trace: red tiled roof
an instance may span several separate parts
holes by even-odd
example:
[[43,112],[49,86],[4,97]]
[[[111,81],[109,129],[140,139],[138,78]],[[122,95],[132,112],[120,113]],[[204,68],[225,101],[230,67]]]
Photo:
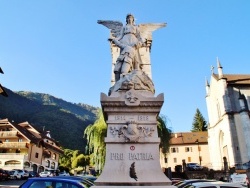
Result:
[[173,133],[171,134],[170,145],[178,145],[193,144],[197,144],[197,141],[201,144],[207,143],[208,135],[207,131],[202,131],[204,132],[187,132]]
[[[11,123],[7,120],[9,119],[2,119],[0,122],[2,124],[7,124],[13,127],[18,130],[19,134],[20,133],[29,140],[30,140],[30,142],[38,145],[41,144],[43,144],[45,147],[50,149],[61,154],[63,153],[63,150],[58,147],[58,143],[57,142],[54,146],[44,142],[44,139],[48,139],[49,138],[40,133],[35,129],[27,122],[16,124],[18,123]],[[50,140],[54,140],[50,138]]]

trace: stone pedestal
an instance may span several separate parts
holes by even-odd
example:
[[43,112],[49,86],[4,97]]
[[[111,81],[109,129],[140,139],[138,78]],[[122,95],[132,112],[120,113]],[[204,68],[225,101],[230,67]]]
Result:
[[164,101],[164,97],[162,93],[155,98],[152,92],[148,91],[129,89],[131,90],[126,90],[114,92],[109,96],[105,94],[101,93],[101,103],[103,110],[105,119],[108,125],[107,136],[105,139],[106,147],[106,159],[104,168],[101,174],[95,182],[95,187],[100,187],[104,188],[109,187],[136,187],[140,186],[147,187],[172,187],[171,182],[163,172],[160,166],[159,145],[160,141],[157,130],[157,117]]

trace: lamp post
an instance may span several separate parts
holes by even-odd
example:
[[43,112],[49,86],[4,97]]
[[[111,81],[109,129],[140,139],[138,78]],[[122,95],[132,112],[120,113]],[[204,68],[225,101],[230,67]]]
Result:
[[200,152],[199,141],[198,138],[195,142],[198,146],[199,162],[201,166],[201,159]]

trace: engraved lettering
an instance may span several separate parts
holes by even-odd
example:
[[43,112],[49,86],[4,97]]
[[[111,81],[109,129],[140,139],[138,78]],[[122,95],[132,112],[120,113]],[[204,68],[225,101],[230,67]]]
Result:
[[142,160],[145,160],[145,153],[142,153]]
[[136,154],[134,154],[134,158],[135,160],[139,160],[138,153]]
[[153,155],[150,153],[129,153],[129,160],[154,160]]
[[114,158],[114,153],[111,153],[111,160],[115,159]]
[[138,115],[138,121],[148,121],[149,119],[150,118],[146,115]]
[[149,155],[149,159],[153,160],[153,157],[151,153]]
[[123,115],[116,115],[115,118],[115,120],[126,120],[125,116]]
[[123,153],[111,153],[110,155],[110,159],[113,160],[124,160],[124,158]]

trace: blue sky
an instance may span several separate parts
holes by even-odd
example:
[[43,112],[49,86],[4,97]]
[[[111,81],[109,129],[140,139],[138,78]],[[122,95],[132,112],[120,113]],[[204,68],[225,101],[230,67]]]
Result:
[[46,93],[73,103],[84,103],[95,106],[100,107],[100,92],[107,94],[110,86],[111,70],[111,57],[109,44],[107,40],[109,33],[108,29],[101,25],[97,24],[97,20],[118,20],[125,23],[125,17],[128,12],[134,14],[137,24],[144,23],[168,23],[167,27],[153,32],[153,44],[151,52],[152,75],[157,95],[164,92],[165,101],[160,113],[167,117],[169,126],[175,132],[183,132],[191,129],[196,108],[198,108],[208,122],[205,97],[205,77],[210,81],[211,71],[211,66],[215,67],[214,73],[217,73],[216,64],[216,58],[219,57],[225,74],[250,74],[250,0],[230,0],[143,0],[118,0],[35,0],[0,0],[0,66],[6,74],[0,75],[0,84],[14,91],[28,91]]

